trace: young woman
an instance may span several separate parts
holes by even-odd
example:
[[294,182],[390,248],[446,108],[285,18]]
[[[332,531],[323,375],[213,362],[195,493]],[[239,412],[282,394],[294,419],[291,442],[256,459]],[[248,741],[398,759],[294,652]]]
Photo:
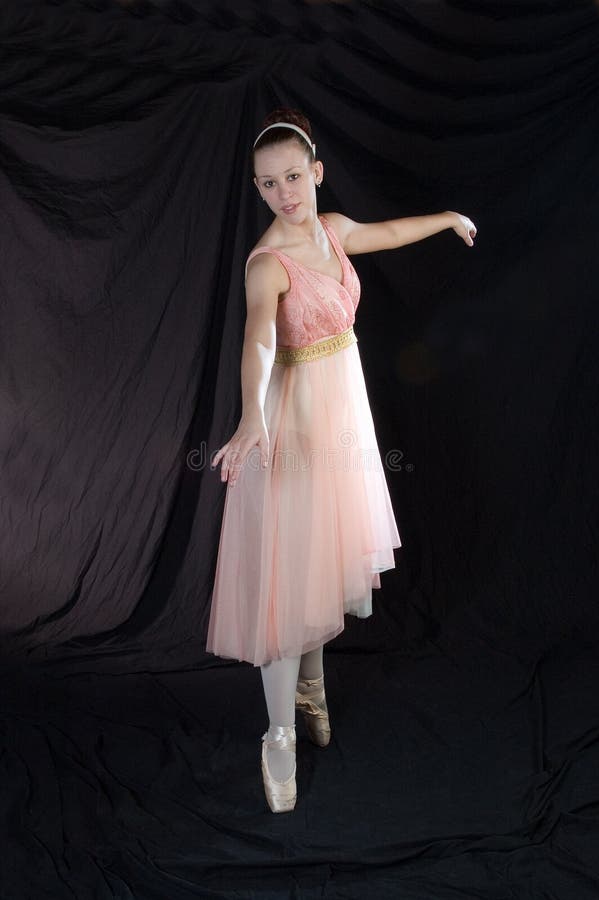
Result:
[[401,546],[376,439],[353,325],[361,287],[348,255],[397,248],[451,228],[471,247],[477,230],[471,220],[456,211],[363,224],[338,213],[317,214],[317,194],[325,169],[317,157],[308,120],[298,111],[279,109],[270,114],[254,144],[254,184],[275,217],[249,256],[246,268],[247,315],[241,365],[242,415],[237,430],[212,458],[227,486],[207,642],[208,652],[260,666],[270,726],[262,738],[262,771],[267,802],[274,813],[292,810],[296,802],[295,708],[301,709],[310,738],[322,748],[330,742],[330,728],[323,679],[323,645],[343,630],[345,613],[367,618],[372,612],[372,588],[380,588],[379,573],[394,567],[393,549]]

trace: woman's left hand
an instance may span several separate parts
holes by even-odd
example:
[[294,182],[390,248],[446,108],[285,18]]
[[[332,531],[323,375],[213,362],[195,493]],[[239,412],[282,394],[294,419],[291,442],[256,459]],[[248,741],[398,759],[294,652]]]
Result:
[[468,217],[456,212],[450,212],[455,221],[452,225],[453,230],[461,237],[468,246],[473,246],[477,230],[474,224]]

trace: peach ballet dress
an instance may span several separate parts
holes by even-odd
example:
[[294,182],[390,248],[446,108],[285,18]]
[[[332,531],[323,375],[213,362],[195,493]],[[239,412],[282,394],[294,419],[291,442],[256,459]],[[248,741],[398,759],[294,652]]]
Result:
[[282,262],[289,276],[290,289],[278,306],[276,321],[277,348],[263,409],[270,442],[268,468],[262,468],[259,447],[254,447],[247,456],[234,486],[227,484],[206,646],[211,654],[261,665],[273,659],[298,656],[328,641],[344,630],[344,613],[364,618],[372,614],[372,588],[381,588],[379,573],[395,567],[393,549],[401,546],[377,442],[353,325],[360,296],[360,282],[330,223],[322,214],[319,218],[342,265],[343,281],[308,268],[277,249],[264,246],[253,249],[248,262],[258,253],[272,253]]

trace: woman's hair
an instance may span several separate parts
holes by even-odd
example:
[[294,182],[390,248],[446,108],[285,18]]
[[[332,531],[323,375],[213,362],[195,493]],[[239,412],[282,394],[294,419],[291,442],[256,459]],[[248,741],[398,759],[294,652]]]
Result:
[[[311,147],[301,135],[292,129],[282,127],[280,128],[272,128],[262,135],[254,148],[254,152],[265,147],[293,140],[309,155],[311,161],[314,161],[315,157]],[[312,135],[310,122],[302,112],[296,109],[286,108],[277,108],[268,114],[264,120],[261,130],[278,122],[283,122],[295,125],[305,131],[312,141]]]

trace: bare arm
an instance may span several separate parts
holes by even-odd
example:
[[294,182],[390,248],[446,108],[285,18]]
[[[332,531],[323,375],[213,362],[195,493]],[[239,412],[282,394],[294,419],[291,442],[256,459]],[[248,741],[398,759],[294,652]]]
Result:
[[246,284],[246,299],[247,311],[241,365],[242,414],[237,430],[231,438],[214,456],[212,466],[216,466],[222,458],[221,479],[234,485],[247,455],[255,444],[260,447],[262,464],[267,465],[269,450],[269,437],[264,418],[264,405],[276,349],[276,317],[279,294],[289,289],[288,278],[281,264],[271,254],[260,254],[249,263]]
[[326,214],[326,218],[330,220],[342,244],[343,248],[348,255],[364,253],[395,248],[419,241],[447,229],[453,229],[465,242],[468,246],[473,246],[477,229],[469,218],[457,212],[448,211],[434,214],[401,218],[372,223],[358,223],[339,213]]
[[270,255],[263,254],[250,262],[246,284],[246,303],[247,309],[241,365],[242,401],[243,416],[247,417],[254,414],[262,415],[276,347],[276,331],[275,324],[278,300],[278,292],[273,285],[273,262],[280,266]]

